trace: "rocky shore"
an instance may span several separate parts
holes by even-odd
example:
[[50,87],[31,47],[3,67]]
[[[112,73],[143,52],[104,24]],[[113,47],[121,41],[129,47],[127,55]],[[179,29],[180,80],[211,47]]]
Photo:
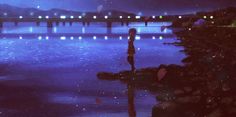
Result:
[[[203,27],[205,28],[194,28],[175,33],[179,37],[180,43],[173,43],[177,46],[184,46],[185,48],[184,52],[187,54],[187,58],[183,59],[184,66],[172,65],[162,65],[156,68],[147,68],[138,70],[134,73],[128,71],[124,71],[117,73],[108,73],[102,72],[97,74],[98,78],[104,80],[120,80],[125,83],[129,82],[129,78],[134,78],[133,82],[136,88],[149,90],[154,92],[158,92],[157,103],[153,108],[152,116],[155,117],[223,117],[232,117],[236,116],[236,72],[235,74],[236,66],[236,28]],[[159,75],[158,75],[161,69],[167,70],[160,80]]]

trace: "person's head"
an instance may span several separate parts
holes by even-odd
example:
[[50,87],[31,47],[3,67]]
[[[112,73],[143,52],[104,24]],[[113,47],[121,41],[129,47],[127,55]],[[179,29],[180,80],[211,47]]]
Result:
[[137,34],[137,30],[135,28],[131,28],[130,30],[129,28],[129,35],[131,36],[135,36]]

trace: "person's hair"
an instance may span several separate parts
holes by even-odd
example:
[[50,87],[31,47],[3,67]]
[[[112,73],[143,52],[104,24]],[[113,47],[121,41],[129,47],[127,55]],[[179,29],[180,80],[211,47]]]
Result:
[[136,32],[138,31],[134,28],[130,28],[132,29],[129,29],[129,34],[133,33],[134,34],[138,33]]

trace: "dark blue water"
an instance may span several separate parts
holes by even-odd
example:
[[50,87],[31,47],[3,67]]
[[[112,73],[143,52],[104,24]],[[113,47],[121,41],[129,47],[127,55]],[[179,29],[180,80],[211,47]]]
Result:
[[[20,24],[17,28],[11,24],[4,24],[3,34],[15,34],[17,38],[3,36],[0,40],[0,64],[7,65],[7,71],[5,75],[0,77],[0,86],[6,88],[5,92],[0,95],[0,100],[4,101],[0,106],[1,115],[10,116],[18,115],[21,116],[41,116],[76,117],[128,117],[128,109],[127,86],[119,81],[101,81],[97,79],[96,74],[103,71],[110,72],[118,72],[124,70],[129,70],[130,66],[126,60],[127,54],[127,36],[106,36],[106,28],[102,25],[92,25],[89,27],[83,27],[78,24],[73,25],[72,27],[68,26],[64,27],[60,26],[53,29],[55,33],[63,35],[58,37],[45,36],[29,37],[25,38],[22,34],[35,33],[45,34],[47,31],[43,24],[41,27],[36,27],[29,24]],[[128,27],[115,26],[112,30],[112,34],[126,34],[129,28],[133,27],[137,28],[139,35],[136,39],[135,44],[136,51],[135,60],[136,69],[148,67],[157,67],[161,64],[180,64],[185,55],[179,52],[184,48],[163,44],[163,43],[176,41],[172,31],[167,29],[161,32],[160,27],[163,23],[155,24],[145,27],[141,23],[132,24]],[[145,90],[135,90],[135,105],[137,113],[137,117],[146,117],[151,116],[151,111],[154,104],[156,104],[155,95]],[[81,36],[62,36],[66,33],[81,33]],[[104,34],[104,37],[99,37],[95,34]],[[151,37],[142,36],[142,34],[149,34]],[[88,34],[92,36],[83,37],[83,34]],[[151,36],[158,34],[160,36]],[[169,36],[161,36],[163,35],[171,35]],[[169,23],[164,23],[166,25]]]

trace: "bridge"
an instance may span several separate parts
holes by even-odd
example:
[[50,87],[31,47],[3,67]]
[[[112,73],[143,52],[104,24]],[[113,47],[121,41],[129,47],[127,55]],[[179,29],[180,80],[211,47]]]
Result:
[[31,18],[25,18],[22,16],[20,16],[16,18],[0,18],[0,28],[2,28],[4,22],[14,22],[16,26],[21,22],[35,22],[38,27],[42,21],[47,23],[47,27],[49,28],[53,27],[53,23],[55,23],[57,25],[62,22],[64,26],[67,21],[71,25],[74,23],[81,23],[84,25],[90,25],[91,22],[99,22],[106,23],[108,28],[110,28],[112,27],[112,23],[116,22],[120,22],[122,26],[123,25],[127,25],[128,26],[130,22],[144,22],[147,27],[149,21],[150,22],[166,22],[175,20],[179,18],[183,18],[180,16],[157,16],[147,17],[135,16],[131,17],[131,16],[126,17],[120,16],[116,18],[110,18],[107,16],[101,17],[95,16],[91,17],[87,17],[77,16],[79,17],[72,16],[68,17],[64,16],[60,16],[59,18],[54,18],[56,17],[50,18],[49,16],[45,16],[45,17],[40,16],[36,18],[35,17]]
[[0,17],[0,33],[2,33],[3,23],[6,22],[13,22],[17,27],[18,23],[29,22],[33,22],[38,26],[43,22],[47,24],[48,32],[50,33],[53,31],[51,30],[54,26],[59,26],[60,23],[64,24],[62,25],[65,26],[67,22],[68,23],[69,23],[71,27],[73,23],[82,23],[84,27],[85,25],[89,26],[91,22],[96,22],[105,23],[109,31],[111,27],[112,29],[112,23],[121,23],[122,26],[126,25],[127,27],[132,22],[141,22],[145,23],[145,26],[148,26],[148,23],[151,22],[170,22],[174,21],[178,19],[188,19],[193,18],[198,19],[202,18],[206,19],[208,17],[206,16],[197,17],[185,15],[183,16],[178,16],[174,15],[176,16],[147,16],[149,17],[141,16],[120,16],[116,17],[102,16],[93,16],[89,17],[75,16],[69,16],[51,17],[47,16],[41,17],[43,16],[33,17],[25,17],[21,16],[15,17]]

